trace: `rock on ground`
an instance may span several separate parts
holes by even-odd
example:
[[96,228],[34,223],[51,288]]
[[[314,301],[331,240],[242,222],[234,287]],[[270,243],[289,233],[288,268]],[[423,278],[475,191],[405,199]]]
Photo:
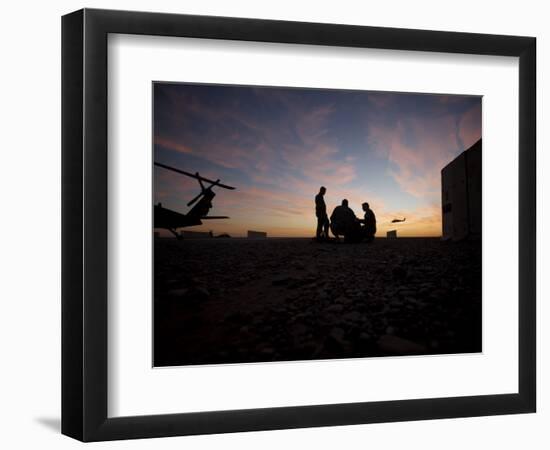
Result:
[[376,239],[372,244],[319,244],[307,239],[271,239],[255,241],[233,238],[192,240],[156,239],[154,251],[154,360],[156,366],[298,360],[418,354],[481,352],[481,242],[448,243],[435,239]]

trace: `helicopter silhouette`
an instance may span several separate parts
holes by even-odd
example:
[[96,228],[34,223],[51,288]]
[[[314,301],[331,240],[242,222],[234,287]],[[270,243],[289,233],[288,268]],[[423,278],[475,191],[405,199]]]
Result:
[[[176,238],[181,239],[181,234],[177,232],[177,229],[192,226],[201,225],[203,220],[222,219],[228,219],[228,216],[208,216],[208,212],[212,207],[212,201],[216,195],[212,188],[217,187],[232,190],[236,188],[220,183],[220,179],[213,180],[200,176],[198,172],[194,173],[187,172],[155,161],[154,165],[195,179],[198,181],[201,190],[198,195],[188,202],[186,206],[194,206],[185,214],[165,208],[159,203],[154,206],[154,227],[167,230],[174,234]],[[206,187],[204,183],[210,183]]]
[[397,223],[406,221],[406,218],[402,218],[404,219],[394,219],[390,222],[393,223]]

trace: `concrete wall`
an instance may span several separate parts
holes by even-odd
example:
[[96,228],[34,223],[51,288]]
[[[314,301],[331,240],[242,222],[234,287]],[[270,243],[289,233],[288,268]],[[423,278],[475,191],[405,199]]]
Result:
[[441,170],[442,200],[442,215],[443,239],[460,240],[469,237],[481,237],[481,231],[481,153],[482,145],[480,140],[461,154]]
[[482,158],[481,141],[478,141],[475,145],[471,147],[467,154],[466,162],[467,168],[469,215],[469,226],[470,236],[481,236],[482,228]]
[[252,231],[248,231],[247,233],[247,237],[250,239],[263,239],[267,238],[267,234],[266,232]]

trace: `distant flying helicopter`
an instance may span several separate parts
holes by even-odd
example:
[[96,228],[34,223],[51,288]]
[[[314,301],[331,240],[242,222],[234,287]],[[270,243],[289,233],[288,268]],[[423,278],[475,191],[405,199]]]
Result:
[[[202,220],[221,219],[228,219],[228,216],[208,216],[208,212],[212,207],[212,201],[216,194],[214,193],[213,188],[218,187],[231,190],[236,188],[220,183],[220,179],[214,181],[201,176],[196,172],[195,174],[178,169],[155,161],[154,165],[195,179],[198,181],[201,190],[199,194],[187,203],[187,206],[195,205],[185,214],[168,209],[163,207],[161,203],[154,205],[154,227],[168,230],[180,240],[181,234],[177,232],[177,229],[191,226],[202,225]],[[206,187],[202,182],[210,184]]]
[[406,221],[406,218],[402,218],[404,219],[394,219],[390,222],[393,223],[397,223]]

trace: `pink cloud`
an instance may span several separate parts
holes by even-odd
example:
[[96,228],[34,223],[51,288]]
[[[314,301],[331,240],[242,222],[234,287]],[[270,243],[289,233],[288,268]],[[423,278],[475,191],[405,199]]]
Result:
[[384,108],[392,104],[395,100],[395,96],[396,95],[382,92],[375,92],[368,95],[369,102],[373,103],[380,108]]
[[442,168],[457,156],[456,144],[458,139],[464,143],[464,150],[477,141],[480,137],[481,129],[480,116],[480,109],[473,108],[462,116],[458,122],[458,131],[456,119],[451,114],[433,118],[429,122],[412,117],[399,121],[393,126],[384,126],[369,123],[369,142],[377,151],[379,156],[384,156],[391,164],[388,172],[398,184],[402,190],[418,198],[433,200],[438,199],[440,194],[440,172]]
[[154,140],[154,144],[161,146],[180,153],[193,153],[193,150],[188,146],[184,144],[171,139],[159,136],[155,136]]
[[[242,174],[236,191],[219,191],[211,215],[231,215],[231,223],[210,221],[204,226],[216,230],[223,230],[241,235],[251,228],[278,230],[276,234],[291,232],[296,236],[311,235],[315,228],[314,196],[322,184],[328,187],[326,202],[329,213],[346,197],[358,216],[362,215],[361,202],[368,201],[379,219],[379,235],[398,226],[390,224],[393,218],[406,216],[408,221],[398,227],[402,235],[439,235],[441,228],[440,210],[438,204],[440,193],[440,169],[457,155],[456,147],[459,141],[469,146],[478,139],[481,133],[481,108],[469,110],[457,121],[453,115],[434,116],[429,122],[412,115],[390,125],[380,123],[376,120],[369,120],[365,128],[369,136],[368,144],[389,162],[388,174],[401,190],[421,199],[421,207],[408,210],[389,210],[382,199],[372,192],[350,186],[359,176],[356,158],[347,155],[338,140],[331,138],[329,125],[335,110],[334,105],[312,107],[297,101],[291,94],[269,89],[257,89],[257,95],[267,96],[285,105],[286,114],[261,118],[228,104],[222,107],[196,101],[189,95],[173,100],[179,111],[180,120],[186,114],[197,115],[213,124],[218,140],[210,139],[206,135],[195,141],[161,136],[155,137],[155,143],[180,153],[191,154],[230,169],[239,169],[253,185],[244,185]],[[196,194],[197,188],[192,179],[190,184],[169,180],[175,192],[183,199]],[[373,94],[371,101],[381,108],[388,106],[394,97],[381,94]],[[158,189],[158,198],[164,198],[171,190],[167,184]],[[213,173],[204,173],[206,177],[215,178],[219,175],[213,166]],[[453,101],[442,95],[441,104]]]

